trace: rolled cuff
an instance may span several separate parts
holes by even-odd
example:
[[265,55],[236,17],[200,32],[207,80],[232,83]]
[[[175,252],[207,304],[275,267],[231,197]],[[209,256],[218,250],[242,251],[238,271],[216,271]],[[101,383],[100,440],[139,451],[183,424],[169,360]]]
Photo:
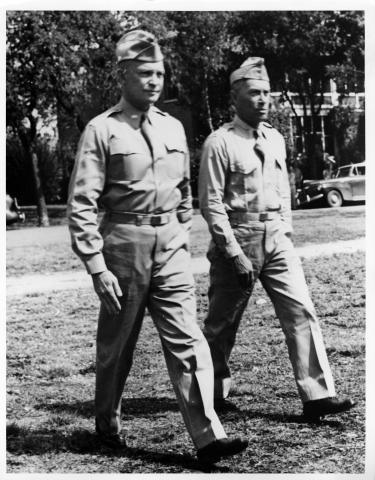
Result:
[[100,273],[107,270],[107,268],[102,253],[99,253],[89,257],[83,258],[84,263],[88,273],[93,274]]

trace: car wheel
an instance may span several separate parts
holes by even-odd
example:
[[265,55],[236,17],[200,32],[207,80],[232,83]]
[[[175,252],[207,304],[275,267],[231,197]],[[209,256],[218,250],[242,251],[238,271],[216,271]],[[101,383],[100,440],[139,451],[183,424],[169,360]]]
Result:
[[338,207],[342,206],[343,200],[342,196],[340,192],[336,190],[330,190],[327,194],[326,196],[326,200],[329,207]]

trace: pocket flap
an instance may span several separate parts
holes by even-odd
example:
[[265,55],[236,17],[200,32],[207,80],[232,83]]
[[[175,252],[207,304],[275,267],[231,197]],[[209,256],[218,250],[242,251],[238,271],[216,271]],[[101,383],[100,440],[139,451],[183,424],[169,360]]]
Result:
[[137,153],[141,153],[141,151],[136,149],[136,145],[129,145],[129,143],[124,140],[124,139],[116,137],[112,137],[109,141],[109,147],[110,155],[114,155],[119,154],[124,155],[128,155]]
[[182,140],[184,139],[174,138],[169,138],[164,140],[164,143],[168,151],[177,151],[182,153],[186,153],[186,143]]
[[256,170],[258,166],[252,162],[241,162],[237,161],[235,162],[231,162],[231,171],[234,173],[241,173],[247,175],[251,174],[254,170]]

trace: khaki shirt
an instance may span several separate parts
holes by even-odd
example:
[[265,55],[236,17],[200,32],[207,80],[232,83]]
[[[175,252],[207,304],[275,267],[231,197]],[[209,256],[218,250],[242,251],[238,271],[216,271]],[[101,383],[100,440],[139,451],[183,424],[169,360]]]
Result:
[[100,234],[97,221],[98,205],[108,211],[117,211],[147,214],[156,214],[176,210],[180,222],[185,223],[192,218],[192,202],[190,186],[190,164],[186,138],[182,124],[176,119],[154,107],[148,112],[153,142],[153,156],[139,128],[142,113],[134,108],[122,98],[118,104],[90,121],[83,133],[80,140],[69,188],[68,215],[73,249],[83,261],[90,274],[107,270],[102,253],[103,240]]
[[264,154],[264,161],[255,153],[254,146],[256,142],[253,128],[235,116],[232,122],[227,123],[209,136],[203,147],[199,178],[199,198],[201,211],[208,224],[213,239],[217,246],[222,249],[227,257],[232,257],[242,253],[241,248],[236,240],[230,224],[227,212],[263,212],[280,208],[281,219],[285,221],[285,233],[292,231],[291,221],[290,188],[285,160],[286,156],[284,137],[267,123],[262,123],[258,129],[260,135],[258,141]]

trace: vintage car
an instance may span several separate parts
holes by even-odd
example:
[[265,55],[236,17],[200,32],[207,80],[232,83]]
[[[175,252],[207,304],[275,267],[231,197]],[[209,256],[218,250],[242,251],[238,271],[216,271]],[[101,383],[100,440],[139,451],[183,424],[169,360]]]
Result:
[[25,220],[25,213],[21,211],[21,209],[19,206],[16,198],[12,198],[10,195],[6,194],[6,225],[10,225],[16,222],[24,222]]
[[304,180],[302,189],[298,192],[297,201],[298,206],[303,206],[321,199],[330,207],[340,207],[345,202],[365,201],[365,162],[356,164],[346,165],[338,168],[330,179],[314,180]]

